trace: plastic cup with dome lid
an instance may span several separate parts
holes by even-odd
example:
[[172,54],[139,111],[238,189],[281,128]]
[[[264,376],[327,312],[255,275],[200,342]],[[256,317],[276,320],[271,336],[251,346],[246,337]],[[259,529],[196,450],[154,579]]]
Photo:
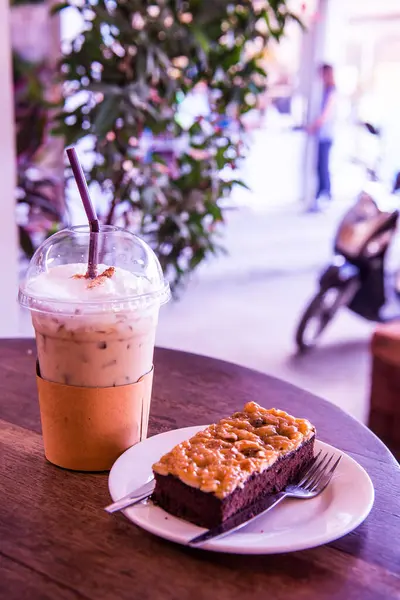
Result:
[[100,226],[100,231],[96,234],[98,255],[97,274],[93,279],[87,275],[88,256],[91,231],[88,224],[63,230],[50,237],[38,248],[31,261],[25,278],[20,287],[19,300],[22,305],[30,309],[37,342],[38,357],[41,376],[46,380],[71,385],[91,387],[117,386],[135,382],[152,368],[155,336],[160,306],[168,300],[170,295],[169,286],[164,278],[160,264],[152,249],[141,239],[130,232],[111,226]]

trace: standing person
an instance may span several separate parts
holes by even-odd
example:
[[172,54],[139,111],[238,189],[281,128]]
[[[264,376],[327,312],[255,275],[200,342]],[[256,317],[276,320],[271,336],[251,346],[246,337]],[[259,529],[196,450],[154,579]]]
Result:
[[319,199],[323,196],[330,200],[331,196],[330,163],[330,157],[334,134],[334,128],[336,117],[336,91],[333,66],[324,63],[320,68],[319,72],[321,77],[323,86],[322,95],[321,110],[319,115],[315,120],[307,129],[308,133],[316,135],[318,143],[317,150],[317,176],[318,184],[315,199],[309,210],[314,212],[319,210]]

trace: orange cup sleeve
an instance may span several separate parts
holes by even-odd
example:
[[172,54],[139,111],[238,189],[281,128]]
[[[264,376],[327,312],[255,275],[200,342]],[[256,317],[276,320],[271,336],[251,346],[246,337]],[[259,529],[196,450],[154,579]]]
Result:
[[74,470],[91,471],[109,470],[116,459],[128,448],[147,437],[153,375],[153,369],[136,383],[123,386],[100,388],[91,388],[65,385],[44,380],[37,373],[37,382],[45,455],[50,462],[61,467]]

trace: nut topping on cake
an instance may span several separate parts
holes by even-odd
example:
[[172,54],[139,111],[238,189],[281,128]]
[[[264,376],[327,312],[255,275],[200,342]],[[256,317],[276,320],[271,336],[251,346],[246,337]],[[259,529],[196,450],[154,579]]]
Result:
[[221,499],[227,496],[237,487],[243,487],[250,474],[263,472],[280,458],[292,452],[315,434],[315,429],[308,420],[296,418],[281,410],[273,409],[265,409],[254,402],[248,402],[242,412],[236,412],[231,417],[223,419],[218,423],[211,425],[188,440],[176,446],[153,465],[153,470],[160,475],[172,475],[178,478],[184,483],[205,492],[211,492]]

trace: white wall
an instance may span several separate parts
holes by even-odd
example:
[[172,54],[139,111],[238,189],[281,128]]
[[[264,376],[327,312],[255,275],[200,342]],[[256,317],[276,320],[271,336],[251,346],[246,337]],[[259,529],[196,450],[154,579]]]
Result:
[[15,336],[18,332],[18,306],[16,300],[18,280],[18,254],[17,235],[15,221],[15,202],[14,198],[15,182],[14,122],[13,113],[12,90],[11,61],[9,27],[9,9],[7,1],[1,0],[0,5],[0,146],[0,192],[1,196],[0,203],[0,337]]

